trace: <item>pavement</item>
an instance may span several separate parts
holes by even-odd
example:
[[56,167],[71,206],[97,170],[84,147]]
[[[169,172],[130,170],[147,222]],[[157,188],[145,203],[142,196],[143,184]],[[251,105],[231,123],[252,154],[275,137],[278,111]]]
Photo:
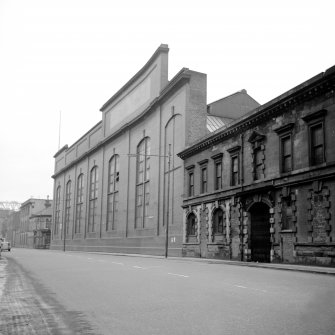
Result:
[[[294,271],[331,275],[335,275],[335,267],[319,266],[307,265],[293,264],[271,263],[247,262],[227,260],[215,259],[202,258],[182,257],[167,257],[171,259],[183,261],[198,262],[202,262],[210,264],[225,264],[239,266],[243,266],[261,268],[265,268],[281,270]],[[109,254],[115,256],[140,257],[158,258],[161,259],[165,258],[164,256],[160,256],[139,254],[113,253],[97,252],[89,252],[87,253],[100,254]]]

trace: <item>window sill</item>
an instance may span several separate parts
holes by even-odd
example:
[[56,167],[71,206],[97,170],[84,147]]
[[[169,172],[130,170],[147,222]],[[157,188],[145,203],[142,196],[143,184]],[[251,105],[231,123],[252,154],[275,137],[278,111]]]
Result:
[[296,231],[292,229],[283,229],[285,230],[281,230],[280,233],[285,233],[283,234],[288,233],[295,233]]

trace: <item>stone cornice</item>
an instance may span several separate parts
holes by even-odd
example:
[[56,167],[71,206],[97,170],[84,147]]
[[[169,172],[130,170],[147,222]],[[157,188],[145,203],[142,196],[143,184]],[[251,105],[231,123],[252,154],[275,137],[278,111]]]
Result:
[[250,112],[226,128],[217,131],[201,139],[191,146],[177,154],[180,158],[184,159],[190,156],[222,141],[246,131],[256,125],[269,119],[290,109],[291,109],[297,105],[314,98],[326,92],[333,91],[335,90],[335,65],[325,72],[318,75],[310,79],[287,92]]

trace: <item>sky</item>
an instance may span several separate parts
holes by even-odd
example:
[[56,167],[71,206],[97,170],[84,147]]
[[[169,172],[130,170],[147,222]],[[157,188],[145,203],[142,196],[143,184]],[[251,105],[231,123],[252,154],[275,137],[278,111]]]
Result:
[[169,45],[169,80],[183,67],[207,74],[207,99],[209,103],[245,88],[254,99],[263,104],[316,75],[335,65],[334,22],[332,1],[286,1],[253,0],[227,1],[171,0],[167,1],[59,0],[0,0],[0,111],[1,115],[0,148],[0,201],[13,201],[24,202],[31,197],[40,198],[53,197],[54,155],[60,146],[70,145],[101,120],[100,107],[145,64],[161,43]]

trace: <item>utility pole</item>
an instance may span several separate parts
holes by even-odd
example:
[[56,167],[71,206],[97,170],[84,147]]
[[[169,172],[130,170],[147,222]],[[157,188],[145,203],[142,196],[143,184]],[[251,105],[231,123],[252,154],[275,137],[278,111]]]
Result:
[[169,230],[169,206],[170,188],[170,172],[171,154],[171,144],[169,144],[168,159],[168,178],[167,197],[167,214],[166,231],[165,250],[165,258],[169,257],[168,256],[168,248]]

